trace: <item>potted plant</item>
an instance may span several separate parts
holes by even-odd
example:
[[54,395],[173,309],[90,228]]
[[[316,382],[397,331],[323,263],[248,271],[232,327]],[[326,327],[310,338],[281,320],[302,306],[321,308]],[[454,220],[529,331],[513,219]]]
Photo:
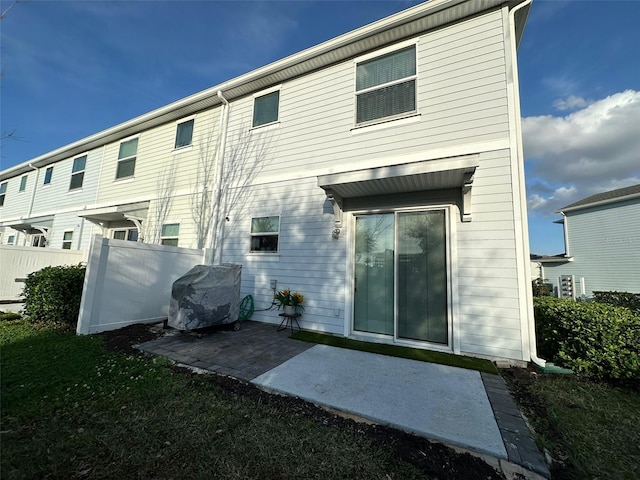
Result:
[[288,289],[278,291],[274,296],[274,300],[278,303],[278,310],[282,307],[286,315],[294,315],[295,313],[304,311],[304,307],[302,304],[304,301],[304,296],[296,291],[292,292]]

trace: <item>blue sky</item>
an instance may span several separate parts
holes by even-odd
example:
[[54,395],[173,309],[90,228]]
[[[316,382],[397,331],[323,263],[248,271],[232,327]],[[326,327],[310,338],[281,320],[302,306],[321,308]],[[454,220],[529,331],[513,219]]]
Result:
[[[18,164],[77,140],[419,3],[415,1],[266,1],[237,2],[205,1],[19,1],[0,0],[0,10],[7,14],[0,23],[2,82],[0,90],[0,131],[4,134],[15,131],[16,140],[3,140],[0,154],[0,170]],[[640,183],[640,28],[640,1],[555,1],[535,0],[518,55],[531,245],[532,253],[553,254],[564,252],[562,228],[554,223],[556,209],[594,193]]]

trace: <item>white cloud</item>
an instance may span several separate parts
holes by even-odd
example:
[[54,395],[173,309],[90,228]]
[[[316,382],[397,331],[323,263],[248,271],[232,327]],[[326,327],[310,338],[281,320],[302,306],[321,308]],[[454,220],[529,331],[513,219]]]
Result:
[[558,99],[554,101],[553,106],[558,110],[563,111],[570,110],[574,110],[579,108],[583,108],[594,102],[585,99],[581,97],[571,95],[565,99]]
[[[640,91],[627,90],[596,101],[585,107],[565,116],[555,116],[551,115],[523,118],[523,133],[530,209],[544,213],[551,213],[556,209],[592,194],[640,183],[640,138],[638,127],[640,123]],[[569,96],[565,102],[578,106],[580,98]]]

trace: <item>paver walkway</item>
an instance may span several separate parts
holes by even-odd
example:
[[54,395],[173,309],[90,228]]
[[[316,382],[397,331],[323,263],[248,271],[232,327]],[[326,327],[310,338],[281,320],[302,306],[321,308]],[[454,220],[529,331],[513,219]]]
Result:
[[[322,368],[326,368],[317,355],[325,346],[290,339],[288,331],[277,332],[277,326],[260,322],[246,321],[241,324],[241,330],[236,332],[222,328],[209,330],[201,335],[168,330],[164,337],[138,345],[141,350],[214,373],[233,377],[246,382],[254,382],[267,388],[354,413],[360,412],[338,401],[349,398],[349,391],[334,399],[331,395],[322,396],[322,389],[336,393],[330,382],[340,381],[337,377],[310,381],[310,358]],[[550,474],[543,457],[536,445],[527,426],[501,377],[468,370],[477,378],[470,391],[469,408],[481,408],[475,415],[483,415],[476,420],[481,430],[483,422],[489,422],[488,430],[499,432],[504,448],[496,443],[491,436],[490,445],[481,446],[482,436],[466,442],[466,448],[491,454],[498,459],[498,468],[504,468],[501,461],[508,460],[509,464],[523,466],[528,471],[549,478]],[[391,418],[388,410],[384,410],[384,403],[398,404],[404,391],[401,387],[389,387],[379,408],[372,404],[375,415],[367,415],[367,411],[359,413],[382,423],[393,425],[432,438],[451,442],[465,447],[465,438],[446,438],[441,434],[446,431],[446,421],[458,421],[451,415],[443,416],[439,423],[427,418],[421,428],[411,428],[415,414],[406,420]],[[376,364],[387,363],[391,370],[378,383],[384,386],[395,374],[392,367],[398,359],[375,354],[367,354]],[[356,367],[359,360],[338,360],[339,366],[332,366],[325,373]],[[343,380],[357,390],[361,390],[357,380],[366,378],[355,370]],[[448,375],[439,375],[439,384],[431,388],[456,389],[455,382],[446,381]],[[423,364],[425,368],[417,368],[415,374],[422,375],[434,366],[430,364]],[[366,372],[369,384],[378,369],[373,367]],[[319,394],[305,395],[305,387],[307,393],[317,385]],[[289,378],[292,383],[272,381],[277,377],[281,381]],[[447,391],[451,398],[461,392]],[[461,370],[454,367],[443,367],[452,371]],[[338,351],[337,355],[341,357],[340,349],[329,347]],[[397,367],[395,372],[401,372],[403,367]],[[296,369],[299,378],[294,379]],[[466,407],[458,405],[458,411]],[[293,374],[288,377],[283,371]],[[474,422],[471,418],[465,422]]]

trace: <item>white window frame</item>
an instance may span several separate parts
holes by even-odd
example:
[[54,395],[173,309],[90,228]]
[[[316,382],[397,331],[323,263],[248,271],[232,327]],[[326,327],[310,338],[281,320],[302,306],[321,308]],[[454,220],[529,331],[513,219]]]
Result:
[[[249,229],[250,239],[249,249],[249,253],[254,254],[264,254],[269,255],[278,254],[280,250],[280,236],[281,222],[282,216],[279,214],[268,214],[264,215],[252,215],[250,219]],[[262,219],[265,218],[278,218],[278,228],[277,232],[252,232],[253,221],[258,219]],[[276,238],[277,246],[275,250],[253,250],[253,238],[264,237],[266,236],[275,236]]]
[[[66,249],[70,250],[72,249],[73,235],[74,231],[72,230],[65,230],[63,233],[62,249]],[[66,237],[67,234],[71,234],[70,238],[68,240]]]
[[45,234],[41,233],[36,233],[38,234],[31,234],[30,243],[32,247],[46,247],[47,243]]
[[[282,84],[277,86],[273,87],[254,94],[252,96],[251,129],[257,129],[280,124],[280,116],[281,112],[280,108],[281,98],[281,90]],[[255,125],[256,100],[262,97],[275,93],[278,92],[278,111],[277,118],[272,121],[257,125]]]
[[26,188],[28,179],[28,175],[24,174],[26,175],[21,176],[20,181],[18,192],[21,193],[26,191]]
[[[73,191],[82,190],[84,182],[84,177],[86,170],[86,165],[88,157],[88,154],[85,154],[74,157],[72,164],[71,174],[69,186],[69,191]],[[81,159],[84,158],[84,166],[81,170],[75,171],[74,170],[75,165],[76,161]],[[82,180],[79,186],[75,187],[72,187],[74,179],[78,177],[76,176],[81,176]]]
[[[160,242],[161,245],[170,246],[178,246],[179,238],[180,222],[166,222],[168,223],[163,223],[161,227]],[[175,235],[165,235],[164,228],[170,226],[178,226],[178,233]],[[167,241],[173,242],[175,239],[175,245],[172,243],[164,243]]]
[[[193,146],[193,136],[195,128],[195,121],[196,115],[190,117],[184,118],[177,121],[176,122],[175,134],[174,139],[174,144],[173,151],[179,151],[191,149]],[[189,122],[193,122],[191,138],[188,144],[183,145],[179,146],[177,145],[178,137],[178,132],[181,125],[188,123]]]
[[0,207],[3,207],[5,202],[6,197],[6,193],[8,186],[8,182],[3,182],[1,183],[0,184]]
[[50,166],[46,168],[44,177],[43,182],[43,186],[47,186],[51,184],[52,180],[53,173],[54,167]]
[[[110,229],[110,238],[117,240],[132,241],[137,242],[140,234],[136,226],[130,227],[115,227]],[[124,232],[125,239],[116,239],[114,235],[118,232]],[[136,232],[136,236],[137,236],[136,240],[132,240],[130,237],[132,232]]]
[[7,245],[13,245],[15,244],[15,240],[16,236],[14,235],[8,235],[7,238]]
[[[139,143],[140,137],[138,135],[121,140],[118,144],[118,156],[116,165],[115,180],[117,181],[121,180],[125,180],[134,178],[137,159],[139,147]],[[135,154],[127,157],[120,158],[120,149],[123,144],[133,141],[137,139],[136,150]],[[118,170],[121,164],[125,162],[129,162],[133,160],[133,172],[131,175],[123,176],[118,176]]]
[[[353,110],[354,114],[353,118],[355,128],[368,126],[416,115],[418,115],[418,39],[411,39],[373,52],[354,59],[353,64],[354,97]],[[404,83],[410,81],[414,81],[415,89],[415,108],[412,110],[373,119],[361,122],[358,122],[357,113],[359,95],[377,90],[398,84]],[[363,63],[410,47],[414,48],[416,59],[416,70],[415,74],[361,90],[357,90],[357,73],[358,65]]]

